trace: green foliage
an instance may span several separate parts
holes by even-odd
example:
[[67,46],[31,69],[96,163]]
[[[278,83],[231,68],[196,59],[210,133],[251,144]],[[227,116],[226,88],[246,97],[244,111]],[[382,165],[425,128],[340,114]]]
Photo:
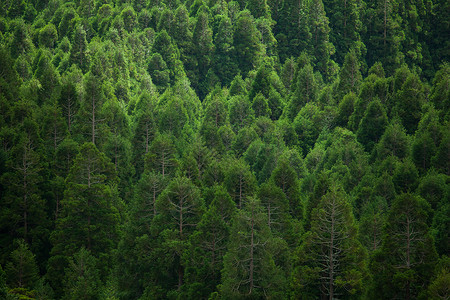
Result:
[[[276,265],[274,258],[276,242],[271,233],[267,221],[267,216],[262,210],[261,204],[257,198],[250,197],[246,201],[244,209],[240,210],[233,220],[228,247],[228,251],[224,257],[223,282],[221,289],[222,298],[229,299],[259,298],[265,295],[271,297],[283,298],[287,282],[279,265]],[[240,250],[245,248],[245,252]]]
[[333,186],[330,191],[322,197],[318,207],[313,211],[311,221],[311,231],[304,235],[302,245],[295,251],[295,267],[292,278],[292,284],[295,297],[313,298],[322,297],[332,298],[337,294],[342,294],[349,298],[360,298],[364,293],[365,287],[363,283],[367,275],[365,250],[357,240],[357,227],[355,226],[350,206],[343,191]]
[[64,299],[98,299],[101,285],[99,274],[97,267],[97,261],[86,248],[82,247],[79,251],[75,253],[69,261],[68,267],[66,270],[66,276],[64,280],[65,290],[65,294]]
[[244,10],[239,15],[233,29],[233,40],[236,58],[237,58],[239,68],[243,74],[247,74],[249,71],[258,66],[262,55],[262,47],[260,43],[260,33],[257,29],[252,15],[248,10]]
[[[448,296],[447,255],[449,244],[449,80],[448,1],[346,0],[295,0],[207,1],[9,0],[0,2],[0,266],[0,299],[223,299],[255,298],[435,299]],[[329,248],[331,206],[340,219],[333,243],[338,247]],[[407,218],[415,222],[409,242],[404,231]],[[31,273],[30,282],[17,283],[21,273]],[[370,271],[366,267],[366,250],[370,258]],[[403,263],[409,254],[410,266]],[[21,265],[22,256],[29,266]]]
[[369,104],[367,108],[363,118],[362,118],[357,132],[358,140],[365,146],[366,150],[370,152],[373,147],[379,140],[384,132],[388,122],[387,116],[385,111],[380,101],[375,100]]
[[68,263],[68,259],[83,246],[99,259],[101,277],[105,276],[118,235],[118,226],[120,222],[119,210],[121,203],[116,191],[117,177],[113,164],[91,143],[85,143],[80,149],[66,180],[67,186],[62,204],[63,209],[51,237],[53,245],[52,254],[49,264],[50,279],[54,288],[60,293],[63,272]]
[[437,261],[437,257],[427,222],[430,209],[429,205],[421,198],[408,193],[397,197],[392,204],[386,222],[386,226],[384,230],[383,244],[380,250],[373,257],[371,263],[371,268],[374,275],[374,284],[372,293],[372,297],[416,297],[423,291],[422,286],[426,285],[430,282],[431,278],[426,275],[433,271]]
[[16,250],[12,251],[10,255],[9,261],[5,267],[5,271],[7,278],[7,283],[9,287],[14,288],[32,288],[39,276],[38,269],[35,258],[35,255],[30,251],[28,246],[24,240],[17,240],[16,242],[17,246]]

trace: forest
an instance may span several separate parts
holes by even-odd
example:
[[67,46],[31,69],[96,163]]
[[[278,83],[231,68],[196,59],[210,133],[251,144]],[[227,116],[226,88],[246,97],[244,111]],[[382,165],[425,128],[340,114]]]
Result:
[[0,299],[89,299],[112,300],[145,299],[450,299],[450,284],[450,0],[12,0],[0,0]]

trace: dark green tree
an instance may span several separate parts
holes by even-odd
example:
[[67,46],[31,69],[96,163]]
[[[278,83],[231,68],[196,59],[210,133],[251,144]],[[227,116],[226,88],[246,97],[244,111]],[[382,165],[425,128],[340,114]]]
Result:
[[227,190],[239,209],[243,207],[243,203],[247,197],[252,196],[255,191],[256,187],[256,179],[254,175],[250,170],[248,164],[247,165],[243,159],[235,160],[237,159],[231,159],[230,161],[226,161],[225,169],[224,173],[225,173],[224,183]]
[[233,40],[236,58],[237,58],[239,70],[244,74],[246,74],[250,71],[258,66],[261,59],[262,51],[262,47],[260,41],[260,33],[256,27],[254,18],[248,10],[243,10],[239,15],[234,25],[233,34]]
[[287,110],[285,112],[286,116],[291,120],[295,118],[302,107],[306,104],[312,102],[316,101],[318,90],[318,86],[315,79],[312,66],[308,64],[298,72],[295,85],[295,89],[289,102],[287,106]]
[[181,259],[189,248],[189,239],[199,222],[204,211],[204,203],[200,195],[198,188],[188,179],[184,177],[175,177],[158,198],[156,203],[156,207],[159,214],[154,220],[155,223],[160,229],[159,237],[161,241],[161,247],[166,253],[170,253],[173,257],[165,267],[171,275],[173,286],[168,283],[169,289],[175,289],[179,292],[184,282],[184,277],[185,269]]
[[154,170],[160,173],[164,177],[171,174],[174,170],[174,168],[177,164],[175,157],[175,148],[172,141],[172,136],[167,134],[158,134],[154,139],[145,157],[146,167],[147,170]]
[[193,36],[193,40],[195,55],[197,62],[198,76],[194,82],[196,83],[193,87],[197,86],[197,90],[200,98],[202,99],[206,96],[207,92],[207,86],[204,85],[204,82],[212,61],[212,55],[214,50],[214,46],[212,38],[213,37],[213,33],[210,27],[208,19],[208,15],[202,11],[197,17],[197,22],[194,28]]
[[61,293],[64,270],[68,265],[68,259],[82,247],[90,251],[99,261],[98,267],[102,279],[106,276],[106,271],[111,264],[112,252],[116,245],[118,237],[118,226],[120,222],[119,210],[121,206],[120,200],[117,194],[117,176],[113,165],[105,155],[98,150],[92,143],[86,143],[82,145],[66,180],[67,186],[62,203],[61,217],[58,218],[55,229],[52,233],[51,238],[53,245],[49,262],[48,277],[57,293]]
[[350,50],[354,43],[360,41],[360,34],[363,29],[363,24],[361,21],[361,13],[363,13],[362,9],[364,4],[362,1],[354,0],[347,1],[337,0],[324,0],[324,7],[329,20],[331,29],[330,36],[330,42],[336,47],[335,60],[340,64],[345,61],[344,54]]
[[222,273],[222,280],[221,293],[223,298],[228,299],[237,299],[269,297],[283,298],[287,284],[286,280],[280,266],[275,264],[275,249],[276,241],[272,235],[267,222],[267,217],[263,210],[259,200],[249,196],[243,209],[239,211],[233,219],[228,250],[224,257],[224,267]]
[[383,244],[380,250],[374,254],[371,263],[371,268],[374,284],[371,296],[375,299],[380,297],[387,298],[400,297],[406,299],[412,299],[417,297],[426,290],[422,288],[428,285],[431,279],[430,274],[433,274],[435,266],[437,262],[437,256],[436,252],[427,222],[430,211],[430,206],[421,198],[409,193],[399,195],[392,204],[386,222],[386,226],[384,231]]
[[82,247],[79,251],[74,254],[69,260],[68,266],[66,270],[66,275],[64,281],[64,290],[65,294],[64,299],[98,299],[100,295],[101,285],[100,276],[98,270],[96,258],[86,248]]
[[360,123],[358,129],[357,133],[358,141],[365,146],[365,149],[370,152],[374,146],[379,140],[383,134],[388,123],[388,119],[385,111],[383,106],[381,102],[377,100],[370,102],[367,108],[365,114]]
[[295,253],[295,269],[292,276],[292,284],[295,297],[314,298],[327,298],[332,299],[339,294],[351,298],[361,297],[364,293],[364,282],[368,275],[366,264],[366,253],[362,246],[357,239],[357,228],[354,222],[351,207],[348,202],[345,192],[336,187],[332,187],[328,193],[323,196],[318,206],[313,212],[311,222],[311,231],[305,234],[302,244]]
[[32,289],[39,277],[39,272],[38,267],[36,263],[35,255],[31,252],[27,244],[24,240],[16,240],[17,248],[11,252],[10,257],[8,261],[5,266],[5,274],[6,272],[8,286],[11,288],[21,288]]
[[88,53],[86,36],[86,32],[82,25],[79,24],[76,28],[73,34],[72,43],[71,42],[72,47],[70,53],[70,63],[73,64],[73,63],[77,64],[79,68],[85,72],[87,71],[89,64],[89,57]]

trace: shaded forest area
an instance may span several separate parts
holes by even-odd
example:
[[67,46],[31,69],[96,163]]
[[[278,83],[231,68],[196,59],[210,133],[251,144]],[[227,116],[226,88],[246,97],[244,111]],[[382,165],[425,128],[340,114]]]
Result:
[[450,295],[449,223],[450,213],[450,91],[450,2],[445,0],[184,0],[1,0],[0,11],[0,299],[448,299]]

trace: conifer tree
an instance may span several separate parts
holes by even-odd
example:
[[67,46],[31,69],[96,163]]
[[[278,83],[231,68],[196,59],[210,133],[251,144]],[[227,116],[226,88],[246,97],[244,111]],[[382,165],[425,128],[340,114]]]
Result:
[[291,121],[295,118],[302,107],[306,104],[315,101],[317,97],[317,91],[318,87],[313,73],[313,69],[311,65],[307,64],[298,72],[296,80],[295,89],[292,95],[289,103],[287,107],[286,115]]
[[91,143],[86,143],[82,145],[66,180],[67,187],[64,194],[61,216],[57,222],[56,227],[51,236],[53,247],[51,252],[52,256],[49,262],[49,268],[48,272],[51,282],[57,293],[61,293],[61,285],[64,272],[64,268],[68,266],[68,259],[78,251],[83,246],[93,254],[99,260],[101,277],[104,278],[107,269],[111,262],[111,255],[118,237],[118,226],[120,219],[119,209],[121,204],[116,191],[117,177],[113,164]]
[[239,15],[234,25],[233,36],[233,40],[236,58],[238,62],[239,68],[243,74],[247,74],[251,70],[257,67],[261,59],[262,49],[260,42],[260,32],[258,31],[253,17],[248,10],[244,10]]
[[11,288],[25,288],[32,289],[32,288],[38,279],[39,273],[38,267],[36,263],[35,255],[29,250],[27,243],[23,240],[16,240],[17,248],[11,252],[9,260],[5,267],[5,274],[6,272],[8,286]]
[[433,274],[437,258],[436,252],[427,222],[430,207],[423,199],[412,194],[400,194],[393,202],[387,217],[383,240],[383,244],[379,252],[374,255],[371,264],[371,270],[374,276],[374,284],[371,296],[373,298],[381,297],[386,298],[400,297],[406,299],[412,299],[417,297],[426,290],[422,288],[428,285],[431,279],[430,274]]
[[86,31],[80,23],[76,28],[73,35],[72,42],[72,47],[70,53],[70,60],[71,64],[75,63],[84,72],[86,72],[89,65],[89,57],[87,54],[87,48]]
[[311,230],[304,235],[302,244],[298,249],[295,255],[296,259],[296,266],[293,272],[292,283],[296,297],[326,298],[332,299],[338,295],[342,295],[346,297],[361,297],[364,292],[364,281],[367,277],[366,258],[365,251],[357,239],[357,228],[354,221],[350,205],[347,201],[345,193],[337,187],[332,187],[329,192],[322,197],[318,207],[312,212]]
[[275,242],[267,223],[267,217],[263,211],[260,203],[257,198],[249,197],[243,209],[239,211],[233,220],[228,247],[228,251],[224,257],[224,268],[222,272],[222,280],[221,293],[223,298],[228,299],[235,299],[268,297],[283,298],[286,286],[286,279],[280,267],[275,264],[274,250]]
[[160,195],[157,200],[156,207],[159,213],[154,220],[154,224],[159,230],[159,238],[161,242],[160,249],[166,253],[170,253],[172,257],[164,267],[171,275],[171,282],[165,283],[169,290],[174,289],[180,292],[184,281],[185,270],[182,259],[189,246],[189,239],[199,222],[204,211],[204,203],[200,195],[198,188],[188,179],[184,177],[175,177],[167,187]]
[[64,280],[65,289],[65,294],[64,299],[98,299],[101,288],[101,283],[96,258],[91,255],[90,251],[83,247],[71,257],[66,271],[66,276]]

